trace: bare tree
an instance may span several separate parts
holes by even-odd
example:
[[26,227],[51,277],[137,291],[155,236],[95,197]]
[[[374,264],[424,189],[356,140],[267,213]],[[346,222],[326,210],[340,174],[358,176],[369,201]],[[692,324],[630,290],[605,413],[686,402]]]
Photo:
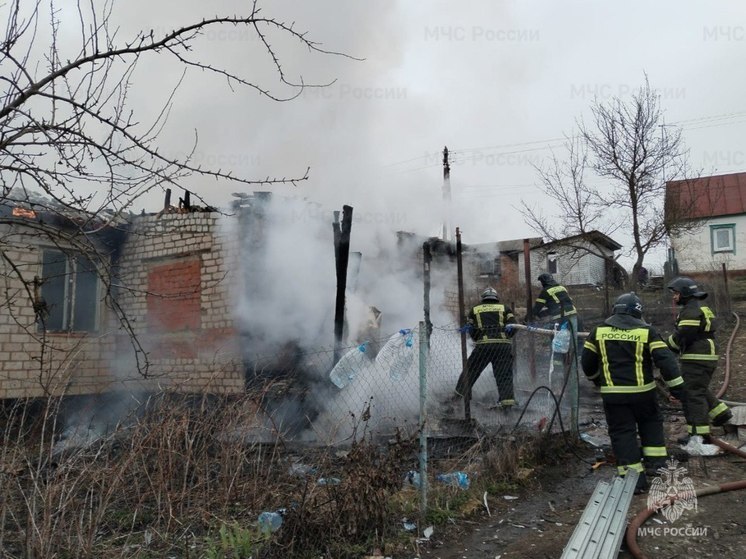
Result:
[[[0,44],[3,86],[0,91],[0,271],[8,293],[31,300],[37,323],[16,319],[44,348],[49,343],[44,334],[47,310],[38,295],[41,279],[32,271],[38,268],[18,261],[30,234],[44,239],[45,244],[84,254],[111,293],[111,252],[101,240],[125,221],[134,201],[152,190],[179,186],[189,192],[187,178],[197,176],[247,185],[297,184],[308,179],[309,168],[291,177],[248,177],[235,174],[231,169],[211,168],[194,161],[198,132],[188,153],[177,157],[159,138],[167,123],[174,96],[188,73],[199,73],[201,82],[215,88],[222,83],[231,90],[244,88],[276,102],[291,101],[309,87],[325,87],[330,83],[307,83],[302,76],[289,76],[272,41],[281,40],[293,42],[312,54],[352,57],[325,49],[291,24],[264,15],[256,0],[244,3],[244,13],[200,17],[168,31],[141,30],[126,38],[115,17],[115,1],[59,3],[55,0],[37,0],[32,3],[13,0],[0,8],[8,20]],[[252,45],[274,70],[275,85],[267,85],[247,70],[237,70],[204,53],[206,33],[237,29],[253,35]],[[151,98],[164,100],[151,122],[143,122],[129,101],[137,65],[165,59],[181,71],[181,79],[164,91],[152,90]],[[108,300],[127,329],[126,314],[111,296]],[[8,312],[22,308],[8,298],[1,304]],[[76,42],[70,55],[71,29]],[[135,339],[136,353],[146,360]],[[255,68],[244,63],[240,68]]]
[[520,211],[529,225],[544,237],[551,241],[586,233],[602,228],[604,214],[596,190],[588,185],[585,177],[588,164],[588,155],[586,147],[579,136],[566,136],[564,144],[566,158],[561,158],[554,154],[548,165],[544,167],[535,166],[544,192],[552,202],[551,217],[547,216],[537,204],[530,204],[524,200]]
[[[688,218],[694,198],[678,198],[674,208],[669,199],[668,220],[663,219],[667,179],[688,179],[687,153],[682,142],[681,129],[664,124],[659,97],[646,78],[645,84],[627,100],[613,98],[607,102],[594,101],[591,107],[592,123],[578,122],[578,134],[566,140],[567,159],[553,158],[548,168],[537,169],[546,194],[556,205],[558,218],[549,219],[524,201],[522,212],[526,221],[550,241],[586,233],[595,229],[609,236],[618,232],[629,234],[632,240],[631,253],[634,258],[632,278],[636,278],[649,251],[663,243],[671,232],[699,227],[702,223]],[[587,185],[586,178],[588,171],[609,180],[610,189],[603,190]]]
[[552,201],[551,216],[547,216],[538,205],[523,201],[520,210],[526,222],[549,243],[561,240],[565,255],[572,261],[576,261],[589,253],[607,261],[607,268],[610,274],[615,262],[606,251],[593,242],[590,232],[601,231],[610,236],[621,224],[610,221],[596,190],[586,182],[586,173],[589,165],[587,148],[581,136],[566,136],[564,146],[566,159],[554,154],[546,167],[535,166],[545,194]]
[[[165,187],[195,173],[215,178],[247,184],[297,183],[307,178],[307,172],[292,178],[273,178],[257,179],[237,176],[228,170],[206,168],[191,161],[190,153],[181,158],[169,156],[158,142],[158,136],[166,124],[174,88],[155,120],[145,126],[128,107],[128,95],[136,65],[156,57],[167,57],[185,72],[193,70],[227,83],[231,87],[246,87],[276,101],[285,101],[296,97],[306,88],[329,84],[306,84],[300,76],[296,81],[286,74],[279,58],[268,38],[268,32],[280,32],[298,41],[302,47],[317,53],[331,54],[290,25],[262,15],[257,3],[247,3],[247,14],[206,18],[156,36],[153,31],[141,31],[129,38],[121,37],[112,19],[113,0],[103,4],[79,2],[74,13],[50,0],[47,7],[51,15],[49,40],[41,26],[42,1],[38,0],[31,11],[18,0],[10,5],[5,36],[0,44],[4,88],[0,93],[0,165],[5,193],[13,186],[38,189],[63,204],[83,207],[89,200],[80,198],[80,186],[94,184],[104,207],[117,209],[131,205],[132,200],[155,187]],[[251,77],[200,59],[199,39],[206,33],[220,27],[243,27],[254,33],[277,71],[280,94],[252,81]],[[74,59],[62,59],[59,39],[63,16],[67,23],[80,20],[79,51]],[[40,55],[37,43],[48,41],[46,54]]]
[[664,243],[668,232],[663,215],[666,179],[684,177],[687,173],[686,151],[683,145],[680,127],[664,127],[663,116],[659,97],[646,78],[645,83],[629,100],[614,98],[607,103],[595,102],[591,108],[593,119],[591,126],[580,123],[580,132],[592,155],[592,169],[601,177],[610,179],[611,192],[599,194],[601,204],[612,210],[620,210],[624,229],[631,234],[634,261],[631,278],[637,278],[646,256],[650,250]]

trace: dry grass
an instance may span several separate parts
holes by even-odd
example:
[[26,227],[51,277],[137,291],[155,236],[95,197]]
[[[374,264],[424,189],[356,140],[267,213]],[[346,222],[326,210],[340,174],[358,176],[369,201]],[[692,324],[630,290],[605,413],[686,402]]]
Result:
[[[89,430],[61,444],[60,401],[22,402],[4,408],[3,444],[0,456],[0,549],[4,558],[124,557],[129,558],[173,557],[194,558],[359,558],[378,548],[393,556],[411,556],[416,549],[416,533],[402,532],[402,517],[418,518],[418,492],[402,487],[405,472],[417,467],[417,440],[397,437],[383,445],[368,436],[364,419],[360,421],[348,448],[293,448],[280,438],[262,445],[241,434],[262,421],[253,399],[184,398],[162,394],[148,398],[126,419],[96,438]],[[471,515],[479,509],[483,490],[495,485],[519,482],[527,467],[541,455],[539,443],[514,439],[488,444],[484,440],[459,457],[432,465],[432,474],[459,469],[468,470],[476,481],[473,494],[446,487],[433,480],[430,504],[434,521]],[[268,536],[257,529],[258,513],[285,508],[282,529]],[[319,477],[339,479],[339,484],[318,484]]]
[[[272,444],[260,444],[236,435],[248,426],[259,424],[255,405],[248,405],[245,400],[195,400],[161,395],[151,398],[126,420],[95,440],[87,432],[66,448],[60,439],[59,401],[19,402],[6,408],[0,469],[2,480],[0,512],[0,547],[5,557],[161,557],[238,557],[250,550],[254,557],[301,557],[314,551],[316,558],[334,546],[380,546],[393,525],[389,503],[391,494],[401,486],[400,472],[409,468],[415,448],[411,441],[398,440],[391,443],[394,448],[383,451],[367,437],[362,423],[348,451],[338,456],[329,449],[307,449],[301,454],[290,451],[281,438]],[[270,539],[254,528],[260,511],[286,508],[283,528]],[[314,475],[301,476],[290,465],[298,461],[315,467]],[[341,479],[340,485],[318,485],[318,477]]]

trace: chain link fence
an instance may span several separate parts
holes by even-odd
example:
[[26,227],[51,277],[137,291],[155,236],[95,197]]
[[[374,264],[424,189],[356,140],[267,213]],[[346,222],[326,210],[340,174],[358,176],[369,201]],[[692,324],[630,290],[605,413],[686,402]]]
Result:
[[[578,390],[577,354],[582,345],[582,337],[577,337],[567,353],[555,353],[552,348],[553,329],[518,327],[512,340],[514,389],[517,405],[505,409],[498,405],[500,397],[491,365],[487,365],[474,385],[467,410],[462,400],[451,400],[466,358],[462,348],[462,334],[457,324],[433,325],[430,337],[423,337],[423,325],[405,328],[382,337],[338,350],[339,362],[335,365],[335,352],[331,349],[299,354],[280,360],[294,365],[278,373],[277,356],[252,361],[249,384],[263,385],[263,407],[267,418],[262,436],[272,439],[280,435],[284,440],[339,445],[350,439],[364,418],[367,431],[385,439],[397,431],[412,436],[424,429],[428,437],[439,438],[466,436],[491,435],[521,427],[539,431],[550,429],[572,429],[577,420]],[[467,356],[474,348],[470,339],[464,345]]]

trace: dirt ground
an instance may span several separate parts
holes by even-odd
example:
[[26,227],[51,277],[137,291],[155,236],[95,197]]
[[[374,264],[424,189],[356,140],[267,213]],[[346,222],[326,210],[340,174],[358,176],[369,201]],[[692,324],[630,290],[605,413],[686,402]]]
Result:
[[[593,462],[597,452],[590,444],[581,454],[586,463],[569,453],[543,469],[530,489],[493,499],[490,503],[490,515],[485,509],[480,518],[468,523],[462,522],[432,535],[421,551],[421,559],[535,559],[560,557],[597,483],[601,480],[612,481],[616,470],[608,464],[594,470],[586,462]],[[718,557],[722,559],[740,559],[746,555],[746,491],[731,491],[697,498],[696,508],[687,511],[671,525],[659,514],[647,520],[643,527],[646,531],[638,535],[637,542],[644,555],[653,558]],[[746,480],[746,460],[731,454],[703,457],[689,457],[679,449],[675,439],[685,432],[685,422],[679,408],[665,408],[669,453],[678,460],[697,489],[728,482]],[[729,401],[746,402],[746,323],[737,324],[734,317],[724,317],[719,337],[721,356],[730,347],[728,362],[730,371],[729,386],[722,398]],[[582,391],[581,432],[586,431],[598,441],[603,441],[605,429],[599,400]],[[627,520],[647,507],[647,494],[634,496]],[[723,384],[726,361],[723,356],[712,386],[716,392]],[[624,544],[618,558],[633,558]]]

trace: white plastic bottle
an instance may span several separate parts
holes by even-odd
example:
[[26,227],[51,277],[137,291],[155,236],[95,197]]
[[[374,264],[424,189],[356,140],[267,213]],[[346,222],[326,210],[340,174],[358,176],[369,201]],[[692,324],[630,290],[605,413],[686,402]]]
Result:
[[563,354],[568,352],[570,347],[571,335],[567,322],[564,322],[559,330],[555,334],[552,343],[553,352]]
[[414,332],[410,329],[403,329],[391,336],[379,353],[376,359],[377,364],[384,368],[388,368],[390,378],[394,381],[399,381],[406,377],[410,370],[414,361],[415,352],[414,343]]
[[366,351],[367,341],[345,353],[331,371],[329,375],[331,381],[340,389],[344,388],[353,380],[365,363],[366,359]]
[[265,511],[260,514],[258,518],[258,524],[259,528],[262,533],[269,533],[277,531],[281,526],[283,521],[281,512],[271,512]]

